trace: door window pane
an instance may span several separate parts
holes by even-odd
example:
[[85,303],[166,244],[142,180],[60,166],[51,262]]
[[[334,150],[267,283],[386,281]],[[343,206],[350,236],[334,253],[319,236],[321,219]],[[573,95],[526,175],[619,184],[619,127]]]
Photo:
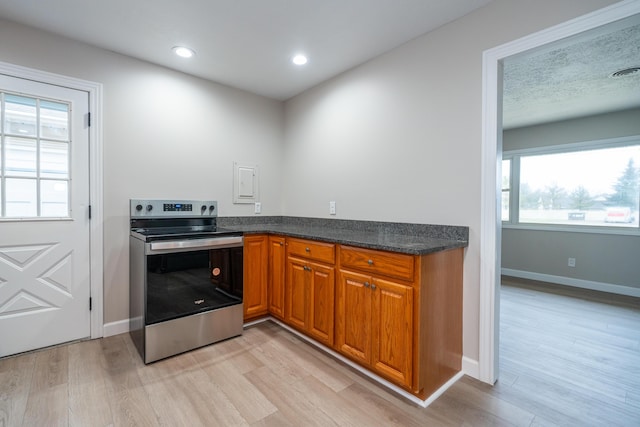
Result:
[[5,142],[6,161],[5,170],[5,174],[10,176],[31,177],[37,177],[37,172],[36,166],[37,164],[37,153],[36,148],[37,144],[37,140],[24,138],[6,137]]
[[70,201],[71,149],[70,104],[66,103],[8,93],[0,92],[0,125],[0,212],[1,216],[12,218],[51,217],[69,217]]
[[63,217],[68,216],[68,181],[41,180],[40,184],[41,200],[41,216],[46,217]]
[[40,177],[45,178],[55,178],[66,179],[69,175],[69,144],[65,142],[55,142],[41,141],[40,146]]
[[36,124],[37,120],[36,105],[36,99],[10,94],[6,94],[5,99],[5,122],[4,132],[10,134],[37,137],[37,129]]
[[33,217],[37,216],[37,180],[33,179],[19,179],[7,178],[5,182],[6,188],[6,217]]
[[65,141],[69,139],[69,106],[66,104],[47,101],[40,101],[40,137],[48,139],[65,140]]

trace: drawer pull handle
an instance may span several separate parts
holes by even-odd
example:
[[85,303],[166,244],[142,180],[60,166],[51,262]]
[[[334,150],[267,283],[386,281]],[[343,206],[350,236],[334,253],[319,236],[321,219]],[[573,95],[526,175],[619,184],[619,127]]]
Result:
[[305,250],[306,252],[310,252],[310,248],[308,247],[306,247]]
[[302,268],[306,271],[311,271],[311,268],[307,266],[305,266]]
[[373,265],[374,263],[374,261],[370,259],[369,258],[368,263],[369,265]]

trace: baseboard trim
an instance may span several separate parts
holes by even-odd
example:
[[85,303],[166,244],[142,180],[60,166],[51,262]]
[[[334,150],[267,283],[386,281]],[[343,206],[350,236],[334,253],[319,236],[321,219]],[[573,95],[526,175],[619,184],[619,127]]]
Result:
[[628,286],[578,279],[569,277],[552,275],[513,269],[503,268],[501,270],[502,275],[526,279],[539,281],[563,285],[592,290],[628,296],[635,297],[640,297],[640,288]]
[[357,364],[349,359],[329,348],[319,343],[287,325],[279,320],[272,317],[268,317],[247,323],[243,326],[248,327],[268,320],[283,328],[325,353],[342,362],[381,385],[399,395],[419,406],[426,408],[439,397],[456,382],[465,375],[465,371],[460,371],[425,400],[421,399]]
[[476,379],[480,379],[479,376],[479,364],[478,360],[471,359],[463,355],[462,362],[462,372],[467,375],[471,377]]
[[125,319],[119,321],[107,323],[103,325],[103,337],[107,337],[129,332],[129,319]]

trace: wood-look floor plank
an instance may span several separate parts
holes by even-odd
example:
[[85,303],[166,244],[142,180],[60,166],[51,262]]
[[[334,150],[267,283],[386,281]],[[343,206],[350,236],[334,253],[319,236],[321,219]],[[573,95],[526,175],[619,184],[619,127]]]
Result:
[[28,399],[35,364],[36,356],[35,352],[14,357],[5,358],[0,360],[0,426],[17,426],[22,425]]
[[102,362],[105,372],[105,383],[115,426],[156,426],[161,425],[150,402],[148,394],[144,388],[136,370],[142,363],[134,358],[128,346],[129,336],[123,334],[100,340],[103,353]]
[[58,346],[45,351],[37,352],[28,400],[23,421],[23,425],[46,426],[67,426],[69,422],[68,414],[69,402],[68,371],[68,346]]
[[69,358],[69,426],[107,426],[113,424],[113,418],[109,402],[102,363],[102,349],[98,340],[72,344],[68,346]]
[[[232,360],[225,360],[216,364],[207,366],[202,368],[208,376],[209,381],[217,385],[224,393],[242,416],[249,424],[253,423],[275,412],[277,409],[262,391],[252,386],[243,373],[237,370],[234,365]],[[251,372],[258,370],[264,368],[259,368]]]
[[325,427],[338,425],[333,420],[317,407],[318,403],[292,392],[291,387],[291,383],[283,382],[276,372],[272,371],[267,365],[246,374],[245,375],[252,384],[265,395],[268,395],[271,402],[282,415],[286,419],[295,425]]

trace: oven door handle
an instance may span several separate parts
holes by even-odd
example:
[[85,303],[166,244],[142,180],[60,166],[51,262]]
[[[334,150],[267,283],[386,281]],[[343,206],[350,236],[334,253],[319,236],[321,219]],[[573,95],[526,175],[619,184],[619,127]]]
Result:
[[182,240],[153,242],[149,243],[147,253],[150,254],[158,252],[176,251],[185,250],[213,249],[224,248],[239,247],[243,246],[243,236],[230,236],[228,237],[220,237],[205,239]]

